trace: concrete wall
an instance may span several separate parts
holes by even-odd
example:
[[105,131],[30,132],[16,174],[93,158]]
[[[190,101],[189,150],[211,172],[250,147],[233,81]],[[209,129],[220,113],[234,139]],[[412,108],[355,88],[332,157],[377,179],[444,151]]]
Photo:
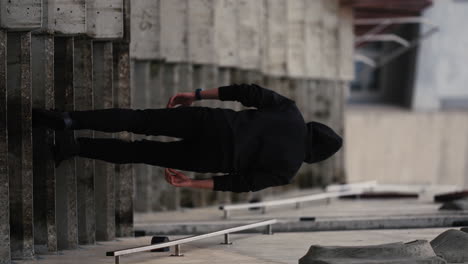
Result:
[[[136,108],[153,107],[164,107],[169,97],[180,91],[187,92],[199,87],[210,88],[235,83],[257,83],[291,98],[296,101],[306,120],[318,120],[328,124],[343,134],[343,105],[345,84],[353,78],[353,12],[350,7],[340,6],[337,0],[261,0],[255,1],[237,0],[142,0],[132,2],[132,27],[131,56],[133,62],[134,80],[132,90],[134,98],[131,106]],[[327,162],[302,167],[294,185],[267,190],[254,194],[226,194],[200,190],[183,190],[179,193],[165,183],[160,169],[142,165],[135,166],[136,194],[135,207],[137,211],[164,210],[177,208],[181,206],[202,206],[214,203],[234,201],[244,201],[253,197],[290,188],[309,187],[344,180],[344,157],[341,152]],[[244,109],[238,102],[203,101],[195,104],[205,106]],[[196,179],[211,176],[195,174]]]
[[[468,59],[468,52],[465,50],[468,45],[468,36],[465,32],[464,26],[468,23],[468,18],[466,15],[468,11],[468,2],[464,1],[449,0],[445,1],[434,1],[433,5],[425,10],[424,17],[439,28],[439,32],[422,42],[419,48],[413,106],[416,109],[436,110],[440,108],[444,100],[452,100],[456,101],[463,100],[468,108],[468,91],[467,87],[468,79],[468,69],[465,64]],[[422,31],[428,30],[426,26],[423,26]]]
[[376,180],[381,183],[404,184],[438,184],[464,186],[468,187],[468,112],[435,112],[431,113],[406,111],[397,109],[389,109],[363,108],[361,109],[349,109],[346,113],[345,129],[346,133],[345,148],[347,175],[348,182],[355,182],[371,180]]

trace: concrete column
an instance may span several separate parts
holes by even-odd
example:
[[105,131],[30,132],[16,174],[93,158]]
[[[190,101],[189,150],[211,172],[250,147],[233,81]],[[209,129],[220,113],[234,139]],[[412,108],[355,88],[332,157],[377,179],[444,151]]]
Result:
[[262,71],[269,75],[276,76],[286,76],[288,52],[287,54],[288,36],[288,21],[287,2],[286,0],[280,0],[278,1],[265,1],[265,9],[266,17],[265,26],[264,51],[262,54]]
[[10,263],[10,237],[9,194],[8,155],[7,119],[7,52],[7,34],[5,30],[0,30],[0,107],[0,213],[0,243],[3,247],[0,247],[0,263]]
[[33,196],[32,139],[31,116],[31,33],[8,33],[7,58],[7,85],[8,89],[7,94],[7,104],[8,112],[7,116],[8,136],[8,165],[9,177],[10,219],[11,255],[13,259],[24,258],[31,258],[34,254],[33,213]]
[[[56,207],[56,196],[55,171],[53,159],[48,146],[54,142],[54,132],[48,129],[38,128],[33,131],[33,158],[34,190],[34,226],[35,250],[39,252],[49,251],[53,252],[57,250]],[[33,53],[32,66],[32,76],[33,108],[50,109],[55,107],[54,96],[54,40],[52,35],[44,35],[33,35],[32,42]]]
[[343,80],[352,81],[354,78],[354,18],[354,14],[352,6],[340,5],[339,14],[339,74],[339,78]]
[[[115,196],[116,194],[115,208],[116,236],[120,237],[125,236],[133,236],[133,195],[134,181],[132,164],[115,164]],[[131,101],[130,92],[131,92],[130,85],[131,78],[130,75],[130,67],[129,44],[124,42],[117,43],[114,43],[113,49],[114,63],[114,98],[113,102],[115,107],[122,108],[130,108]],[[128,132],[121,132],[116,135],[117,138],[124,140],[131,140],[131,134]]]
[[339,4],[339,0],[322,0],[323,7],[322,26],[323,24],[322,45],[322,51],[323,61],[321,61],[323,68],[323,77],[327,79],[337,79],[338,77],[339,62],[338,57],[339,50],[338,35],[338,28],[339,22],[338,18]]
[[323,36],[324,32],[323,29],[322,16],[324,16],[322,9],[323,9],[323,2],[328,0],[319,0],[315,1],[305,1],[305,10],[307,15],[305,21],[305,43],[306,47],[304,55],[306,63],[306,75],[309,78],[322,78],[323,72],[323,62],[324,58],[322,50],[324,47],[322,41]]
[[308,15],[305,11],[306,0],[287,0],[287,8],[286,10],[287,16],[287,70],[288,76],[293,77],[305,77],[306,71],[306,63],[304,54],[307,47],[305,40],[306,33],[305,20]]
[[198,64],[213,64],[217,62],[217,54],[215,50],[215,40],[214,36],[215,28],[215,0],[200,0],[198,1],[188,1],[188,41],[189,61]]
[[[114,164],[98,160],[95,160],[95,193],[99,195],[95,195],[96,215],[96,240],[113,240],[115,236],[115,169]],[[94,108],[97,109],[113,108],[113,49],[112,42],[93,42],[93,78]],[[95,138],[109,138],[113,135],[103,132],[99,132],[95,131]]]
[[160,6],[161,10],[160,15],[161,39],[161,57],[170,62],[187,62],[189,57],[188,52],[188,6],[189,0],[160,0]]
[[[59,249],[67,249],[76,248],[78,243],[77,197],[77,183],[75,171],[75,158],[73,158],[62,162],[60,166],[56,169],[56,200],[61,202],[56,203],[57,213],[57,241]],[[62,111],[70,111],[74,110],[74,83],[73,79],[74,67],[74,42],[73,38],[67,37],[55,37],[54,72],[55,79],[54,86],[56,87],[55,92],[55,104],[56,108]],[[55,131],[56,140],[62,138],[68,139],[74,135],[74,131]]]
[[[131,11],[131,36],[130,49],[131,57],[137,59],[147,60],[160,59],[161,57],[160,21],[160,0],[140,0],[138,1],[133,1]],[[172,17],[173,21],[177,21],[184,18],[180,17]],[[173,29],[177,30],[172,23],[169,26]],[[172,43],[172,45],[179,45],[179,43]]]
[[238,0],[219,0],[215,2],[215,16],[214,43],[217,54],[217,64],[222,67],[237,67],[239,62],[237,42],[237,38],[238,34],[237,29],[237,10]]
[[[145,109],[149,105],[148,101],[150,97],[146,88],[148,86],[150,73],[150,62],[146,61],[134,61],[132,68],[134,72],[132,75],[131,106],[134,109]],[[147,212],[151,211],[151,205],[152,189],[150,184],[151,180],[151,166],[143,164],[133,164],[133,172],[135,180],[135,197],[134,204],[136,212]],[[140,135],[134,134],[132,139],[136,140],[146,138],[144,135]]]
[[[78,239],[80,244],[94,244],[96,239],[95,235],[96,231],[95,200],[95,189],[94,185],[95,181],[94,160],[78,157],[76,159],[77,195],[78,231]],[[93,101],[93,44],[92,40],[84,37],[74,39],[74,65],[75,111],[91,110],[94,108]],[[94,132],[90,130],[79,130],[75,131],[76,137],[93,137]]]
[[237,26],[238,34],[237,38],[238,40],[239,66],[244,69],[259,69],[261,66],[261,40],[263,17],[263,1],[259,1],[239,0],[237,10],[237,16],[238,22]]

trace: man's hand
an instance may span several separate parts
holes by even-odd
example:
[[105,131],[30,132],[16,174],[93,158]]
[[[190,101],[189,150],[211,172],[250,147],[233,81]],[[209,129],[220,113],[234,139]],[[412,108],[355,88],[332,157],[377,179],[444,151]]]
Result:
[[181,172],[174,170],[175,169],[166,168],[165,171],[165,177],[167,182],[172,185],[176,187],[191,187],[192,179],[191,179]]
[[172,108],[178,105],[187,106],[191,106],[194,101],[196,100],[195,95],[194,93],[190,93],[186,92],[188,93],[178,93],[170,98],[168,104],[167,103],[167,108]]

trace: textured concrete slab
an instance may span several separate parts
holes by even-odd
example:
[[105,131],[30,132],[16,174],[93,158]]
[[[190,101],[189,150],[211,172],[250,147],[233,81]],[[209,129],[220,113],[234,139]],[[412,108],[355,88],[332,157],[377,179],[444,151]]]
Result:
[[[115,164],[115,190],[116,196],[115,207],[116,237],[133,236],[133,205],[134,189],[133,164]],[[130,108],[131,99],[130,74],[130,68],[129,43],[114,43],[113,47],[114,69],[114,91],[113,98],[114,107],[125,108]],[[121,132],[116,135],[118,139],[127,140],[131,140],[131,134],[127,132]]]
[[328,264],[351,263],[422,263],[446,263],[444,260],[436,256],[429,242],[425,240],[417,240],[407,243],[399,242],[395,243],[367,246],[350,246],[346,247],[340,246],[323,246],[315,245],[311,246],[306,254],[299,260],[299,264]]
[[238,33],[238,37],[239,67],[243,69],[259,69],[261,65],[261,45],[262,23],[263,1],[259,1],[239,0],[237,9],[238,23],[237,27]]
[[[76,157],[77,197],[78,231],[78,239],[80,244],[91,244],[95,243],[96,222],[95,209],[95,194],[94,179],[95,175],[94,166],[94,161],[86,158]],[[93,109],[93,45],[92,40],[85,37],[77,38],[74,39],[74,78],[75,110],[80,111]],[[78,130],[74,132],[76,137],[93,137],[94,132],[89,130]]]
[[20,1],[2,0],[0,3],[0,28],[3,28],[13,30],[29,30],[33,29],[40,28],[42,24],[42,0],[26,0]]
[[10,211],[10,222],[11,254],[12,258],[16,259],[21,258],[31,258],[34,254],[33,205],[33,169],[32,164],[33,160],[32,145],[31,110],[32,101],[31,78],[31,33],[8,33],[7,58],[7,85],[8,89],[7,94],[7,102],[8,116],[7,120],[8,132],[8,160]]
[[[54,133],[50,130],[42,128],[36,128],[33,132],[33,149],[34,199],[34,237],[36,250],[50,251],[52,252],[57,251],[56,208],[55,181],[55,170],[51,152],[49,150],[48,145],[54,142]],[[33,108],[50,109],[55,107],[54,96],[54,43],[53,36],[48,34],[42,34],[38,35],[33,35],[32,42],[33,55],[32,66],[32,88]]]
[[[106,161],[95,160],[95,192],[100,194],[95,197],[96,223],[96,239],[103,241],[115,239],[115,165]],[[93,42],[93,88],[94,108],[97,109],[113,108],[113,43],[107,42]],[[95,138],[110,138],[113,136],[109,133],[94,131]]]
[[306,4],[307,0],[289,0],[287,3],[287,7],[286,11],[288,19],[287,28],[288,39],[287,48],[287,72],[290,77],[306,77],[306,57],[304,56],[306,48],[310,48],[306,46],[306,18],[309,14],[306,13]]
[[86,0],[48,0],[43,2],[44,7],[43,10],[43,29],[51,33],[60,34],[82,34],[86,33]]
[[[78,247],[78,231],[77,208],[77,183],[75,165],[75,158],[63,161],[56,170],[56,200],[61,202],[56,202],[57,222],[57,241],[59,249],[72,249]],[[74,110],[74,84],[73,80],[74,74],[74,41],[72,37],[54,37],[55,55],[54,54],[55,94],[55,104],[56,108],[62,111],[70,111]],[[73,131],[56,131],[55,136],[57,141],[73,137]]]
[[8,155],[7,119],[7,39],[7,34],[5,30],[0,30],[0,243],[2,246],[0,249],[0,263],[6,263],[10,262],[10,238],[9,195]]
[[87,6],[87,14],[86,18],[87,26],[87,33],[90,37],[98,39],[118,39],[123,37],[123,19],[124,21],[123,12],[123,0],[118,0],[96,1],[87,0],[86,4]]
[[468,211],[468,198],[464,198],[464,199],[455,200],[453,201],[447,202],[442,205],[439,210],[449,210],[464,211]]
[[160,0],[161,16],[161,47],[162,57],[169,62],[187,62],[189,57],[188,42],[187,36],[188,32],[188,0]]
[[468,262],[468,233],[458,230],[451,229],[444,232],[431,241],[431,245],[438,256],[440,256],[448,262],[459,263]]
[[234,0],[217,0],[215,3],[215,41],[215,48],[217,52],[217,63],[222,67],[233,67],[237,66],[239,61],[238,57],[237,40],[237,18],[236,14],[238,1]]
[[321,40],[322,40],[324,32],[322,20],[322,16],[324,16],[323,9],[323,0],[317,1],[306,1],[306,5],[305,8],[308,15],[305,22],[306,24],[306,44],[307,48],[305,51],[307,75],[310,78],[321,78],[323,74],[323,67],[322,65],[325,58],[321,51],[325,48],[323,45]]
[[215,0],[201,0],[197,1],[188,1],[188,33],[187,37],[188,39],[189,61],[198,64],[215,64],[217,61],[217,53],[215,52]]
[[327,79],[336,79],[338,76],[338,55],[339,45],[338,36],[339,20],[338,16],[339,6],[339,0],[321,0],[323,8],[322,10],[323,14],[322,19],[323,30],[322,41],[322,46],[323,60],[321,61],[323,69],[322,76]]
[[[137,1],[133,1],[131,8],[131,40],[130,53],[132,58],[145,60],[150,60],[161,59],[161,40],[160,1],[158,0],[141,0]],[[176,18],[172,18],[175,20],[180,19],[180,17]]]
[[287,0],[280,0],[278,1],[266,1],[265,4],[266,25],[264,34],[265,34],[263,46],[264,48],[264,53],[262,56],[262,71],[266,74],[274,76],[282,76],[286,75],[287,65],[288,51],[287,47],[288,43],[288,33],[287,31],[288,25]]
[[339,27],[338,31],[339,47],[339,78],[342,80],[352,81],[355,77],[354,68],[354,15],[353,8],[350,6],[340,5],[339,10]]

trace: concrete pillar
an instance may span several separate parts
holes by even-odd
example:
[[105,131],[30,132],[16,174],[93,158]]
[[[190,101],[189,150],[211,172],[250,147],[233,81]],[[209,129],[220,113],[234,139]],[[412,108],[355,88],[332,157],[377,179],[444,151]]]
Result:
[[354,80],[354,14],[352,6],[340,5],[339,14],[339,74],[339,79],[350,81]]
[[307,15],[305,21],[305,43],[306,47],[304,55],[306,63],[306,75],[310,78],[322,78],[323,70],[323,66],[322,66],[324,58],[322,53],[323,45],[322,40],[324,32],[323,29],[322,16],[324,16],[322,9],[323,9],[323,2],[328,0],[319,0],[315,1],[305,1],[305,11]]
[[339,0],[322,0],[323,8],[322,23],[323,27],[322,42],[322,52],[323,60],[321,61],[323,68],[323,77],[327,79],[337,79],[338,77],[339,62],[338,59],[339,46],[338,37],[338,28],[339,22],[338,18],[339,4]]
[[288,36],[288,23],[287,0],[279,0],[277,1],[265,1],[265,11],[266,15],[265,28],[265,42],[263,43],[264,51],[262,54],[262,71],[266,74],[274,76],[286,76],[288,52],[287,54]]
[[237,27],[237,10],[238,0],[219,0],[215,2],[215,16],[214,43],[217,56],[217,64],[221,67],[234,67],[238,66],[239,60],[238,54],[237,39],[238,34]]
[[[96,240],[111,240],[115,238],[115,171],[114,164],[98,160],[95,160],[95,193],[99,195],[95,195],[96,214]],[[98,109],[113,108],[113,50],[112,42],[93,42],[93,78],[94,108]],[[95,131],[95,138],[112,138],[111,134]]]
[[[115,206],[115,210],[116,236],[120,237],[125,236],[133,236],[133,196],[134,182],[132,164],[115,164],[115,193],[116,197]],[[113,49],[114,65],[114,107],[123,108],[130,108],[131,100],[130,91],[131,93],[130,84],[130,65],[129,44],[124,42],[114,43]],[[124,140],[131,140],[131,134],[128,132],[121,132],[116,135],[117,138]]]
[[259,1],[239,0],[238,4],[237,13],[238,25],[237,23],[238,37],[239,68],[248,69],[259,69],[261,65],[261,53],[262,25],[264,16],[262,15],[263,11],[263,1]]
[[[78,239],[80,244],[94,244],[96,239],[95,235],[96,231],[95,200],[95,179],[94,160],[78,157],[76,159],[77,195],[78,231]],[[74,41],[74,75],[75,111],[91,110],[94,108],[93,101],[93,44],[92,40],[85,37],[76,37]],[[94,132],[90,130],[79,130],[75,131],[76,137],[93,137]]]
[[[160,59],[161,55],[160,38],[160,0],[140,0],[138,1],[133,1],[131,11],[131,36],[130,49],[131,57],[137,59],[147,60]],[[184,18],[178,17],[172,17],[173,21],[176,21]],[[169,26],[174,29],[172,22]],[[172,43],[173,45],[179,43]]]
[[306,11],[305,7],[307,0],[288,0],[286,9],[287,17],[287,70],[288,76],[293,77],[305,77],[306,71],[306,63],[304,54],[307,47],[305,40],[306,33],[305,20],[308,15],[305,11]]
[[8,33],[7,58],[7,85],[8,89],[7,94],[7,104],[8,112],[7,116],[8,136],[8,160],[9,182],[10,212],[11,257],[15,259],[22,258],[30,258],[34,255],[33,212],[33,196],[32,139],[31,116],[31,33]]
[[161,38],[160,36],[161,44],[160,43],[161,51],[161,57],[170,62],[187,62],[189,57],[188,52],[188,6],[189,0],[160,0],[160,28]]
[[86,0],[87,14],[86,12],[87,34],[91,37],[97,39],[118,39],[124,37],[124,18],[123,14],[124,6],[123,0],[112,0],[102,1]]
[[[67,249],[76,248],[78,244],[78,239],[77,200],[77,183],[75,171],[75,158],[73,158],[62,162],[60,166],[56,169],[56,200],[61,202],[56,202],[57,216],[57,241],[59,249]],[[55,104],[56,108],[62,111],[70,111],[74,110],[74,83],[73,79],[74,67],[74,40],[70,37],[55,37],[54,72],[55,80],[54,84],[55,88]],[[60,138],[69,138],[74,135],[74,131],[55,131],[56,141]]]
[[188,1],[188,41],[189,61],[198,64],[213,64],[217,62],[217,54],[215,51],[215,40],[214,36],[215,28],[215,0],[200,0],[198,1]]
[[[149,82],[150,62],[146,61],[134,61],[132,68],[134,72],[132,75],[132,80],[131,101],[131,107],[134,109],[145,109],[149,103],[147,102],[150,97],[146,88]],[[151,180],[151,166],[143,164],[133,164],[133,172],[135,179],[135,212],[147,212],[151,211],[151,205],[152,189],[150,184]],[[144,135],[138,135],[134,134],[132,139],[136,140],[146,138]]]
[[7,34],[5,30],[0,30],[0,107],[0,213],[0,243],[3,247],[0,247],[0,263],[10,263],[10,238],[9,195],[8,158],[7,116],[7,49]]
[[[50,129],[38,128],[33,131],[33,163],[34,185],[34,227],[35,249],[38,252],[50,251],[52,252],[57,251],[56,207],[56,196],[55,171],[53,159],[48,146],[54,142],[54,133]],[[54,40],[52,35],[33,35],[32,42],[33,53],[32,66],[32,95],[34,108],[48,109],[55,108],[54,95]]]

